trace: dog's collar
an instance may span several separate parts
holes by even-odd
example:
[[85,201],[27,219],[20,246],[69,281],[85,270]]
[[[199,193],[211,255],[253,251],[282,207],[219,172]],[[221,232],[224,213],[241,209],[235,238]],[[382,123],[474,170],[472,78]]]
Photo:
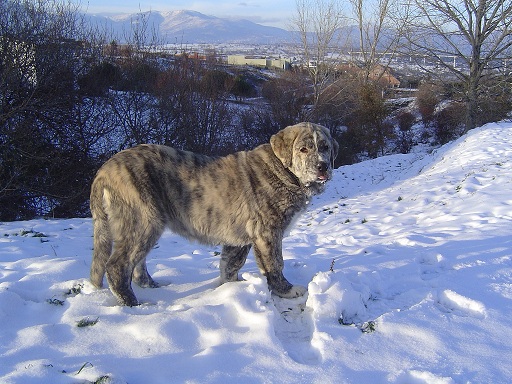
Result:
[[294,182],[296,184],[300,187],[303,188],[305,187],[301,182],[299,178],[287,167],[285,167],[286,171],[287,171],[291,178]]

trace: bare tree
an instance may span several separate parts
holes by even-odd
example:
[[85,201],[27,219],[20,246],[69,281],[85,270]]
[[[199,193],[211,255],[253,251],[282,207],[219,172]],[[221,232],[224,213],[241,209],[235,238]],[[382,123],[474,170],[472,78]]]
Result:
[[[334,0],[297,0],[297,13],[293,23],[299,33],[303,57],[313,88],[311,117],[329,127],[335,136],[339,137],[338,127],[345,126],[344,140],[350,134],[353,144],[353,151],[366,152],[372,157],[384,151],[385,142],[391,133],[389,126],[385,121],[386,113],[380,80],[387,72],[385,68],[396,53],[405,22],[396,18],[395,11],[397,7],[395,0],[350,0],[351,7],[351,18],[347,17],[342,7],[343,2]],[[362,70],[341,65],[352,44],[357,45],[359,49],[357,66],[362,66]],[[377,66],[381,61],[384,65],[384,69],[379,72]],[[343,161],[352,161],[356,156],[351,156]],[[353,36],[356,41],[350,41]]]
[[295,124],[306,119],[304,107],[309,100],[307,87],[304,86],[304,74],[297,72],[288,72],[277,78],[268,80],[262,87],[262,94],[267,100],[274,120],[277,126],[282,127]]
[[[408,35],[409,47],[417,54],[423,54],[436,61],[437,65],[451,74],[463,84],[466,109],[465,116],[465,127],[466,131],[475,127],[481,122],[480,100],[485,83],[498,73],[496,69],[502,60],[510,56],[510,49],[512,45],[512,2],[508,0],[413,0],[410,4],[413,11],[413,16],[410,20]],[[446,60],[449,56],[453,60]],[[436,69],[437,74],[441,71]]]
[[91,129],[80,137],[78,133],[81,128],[77,114],[78,109],[85,113],[86,104],[81,104],[81,97],[76,87],[78,78],[85,72],[94,45],[85,43],[84,36],[92,38],[91,34],[83,28],[83,21],[77,11],[77,6],[57,0],[0,0],[0,219],[14,220],[52,214],[56,216],[82,215],[87,212],[88,183],[96,165],[95,157],[89,154],[96,141],[89,136],[100,128],[95,124],[88,125]]
[[304,60],[303,66],[308,72],[313,88],[313,105],[316,106],[322,93],[332,82],[333,75],[336,68],[329,56],[335,51],[340,54],[341,48],[345,45],[340,42],[341,36],[339,30],[347,23],[339,1],[333,0],[296,0],[296,14],[292,21],[292,29],[297,31],[301,45],[300,49]]
[[397,15],[397,8],[402,5],[396,0],[349,0],[352,6],[352,14],[357,30],[357,43],[359,50],[356,57],[358,58],[363,69],[364,82],[369,82],[371,74],[374,81],[379,81],[381,77],[385,74],[385,70],[379,71],[374,71],[379,64],[386,68],[395,57],[405,29],[407,13],[402,12]]

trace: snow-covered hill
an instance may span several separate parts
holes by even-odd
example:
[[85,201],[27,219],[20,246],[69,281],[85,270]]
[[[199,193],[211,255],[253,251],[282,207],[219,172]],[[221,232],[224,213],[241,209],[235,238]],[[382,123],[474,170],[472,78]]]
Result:
[[90,381],[121,383],[502,383],[512,382],[512,191],[512,123],[493,123],[471,131],[468,135],[433,152],[389,156],[338,169],[325,194],[315,199],[284,242],[285,274],[292,282],[309,286],[308,297],[290,300],[273,297],[251,256],[243,269],[245,281],[218,286],[218,248],[190,243],[168,232],[148,257],[148,268],[156,280],[165,285],[156,289],[136,289],[137,297],[146,304],[135,308],[119,307],[108,289],[94,290],[87,279],[91,257],[92,235],[90,219],[53,220],[1,223],[0,232],[0,383],[71,383]]
[[162,42],[179,44],[204,43],[235,43],[258,44],[270,44],[285,41],[290,41],[290,32],[280,28],[265,26],[243,19],[234,20],[205,15],[198,12],[187,10],[164,12],[153,11],[137,14],[100,14],[87,16],[90,23],[111,32],[121,41],[132,35],[130,31],[137,25],[146,24],[146,38],[151,39],[155,33]]

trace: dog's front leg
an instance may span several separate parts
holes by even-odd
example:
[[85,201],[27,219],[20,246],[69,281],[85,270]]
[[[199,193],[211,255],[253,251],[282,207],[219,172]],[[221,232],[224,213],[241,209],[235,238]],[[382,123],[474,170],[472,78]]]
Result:
[[258,238],[254,243],[254,251],[256,260],[261,271],[266,277],[270,290],[278,296],[285,298],[293,298],[301,296],[307,292],[307,288],[299,285],[293,285],[284,277],[283,272],[284,264],[282,254],[282,238],[262,237],[264,238]]
[[220,280],[221,284],[228,282],[239,281],[238,274],[239,270],[242,268],[246,261],[251,245],[242,246],[242,247],[224,245],[222,249],[221,255],[220,266]]

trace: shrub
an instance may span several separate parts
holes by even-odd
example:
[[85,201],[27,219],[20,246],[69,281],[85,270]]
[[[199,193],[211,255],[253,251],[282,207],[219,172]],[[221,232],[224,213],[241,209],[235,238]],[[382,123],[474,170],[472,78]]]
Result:
[[232,75],[228,74],[227,72],[215,69],[207,70],[202,77],[200,82],[200,86],[203,93],[208,94],[212,97],[219,97],[232,87],[235,82]]
[[511,78],[501,77],[497,77],[482,83],[480,97],[478,104],[479,106],[479,115],[478,126],[490,122],[498,121],[504,119],[511,110],[512,92]]
[[441,90],[437,85],[430,83],[422,83],[419,87],[416,96],[416,100],[417,106],[423,122],[425,129],[429,128],[435,116],[436,107],[440,100],[440,96]]
[[368,156],[374,158],[383,153],[386,144],[386,140],[392,137],[393,131],[391,124],[385,120],[387,116],[387,112],[381,90],[376,84],[368,83],[360,86],[356,91],[356,103],[351,115],[347,120],[347,125],[358,137],[362,150],[367,152]]
[[84,75],[78,79],[78,84],[82,93],[88,96],[103,96],[107,92],[109,88],[117,88],[122,80],[122,74],[120,68],[114,64],[106,61],[94,66]]
[[409,153],[412,147],[413,143],[413,136],[412,127],[416,119],[414,115],[410,112],[406,111],[402,111],[397,115],[397,119],[399,130],[396,142],[397,150],[402,153]]
[[466,110],[465,104],[457,102],[452,102],[438,112],[435,116],[433,124],[435,141],[440,144],[444,144],[460,136],[464,131],[464,122]]
[[255,95],[256,91],[250,83],[245,77],[241,75],[237,75],[234,79],[231,91],[233,95],[240,99],[244,97],[250,97]]

